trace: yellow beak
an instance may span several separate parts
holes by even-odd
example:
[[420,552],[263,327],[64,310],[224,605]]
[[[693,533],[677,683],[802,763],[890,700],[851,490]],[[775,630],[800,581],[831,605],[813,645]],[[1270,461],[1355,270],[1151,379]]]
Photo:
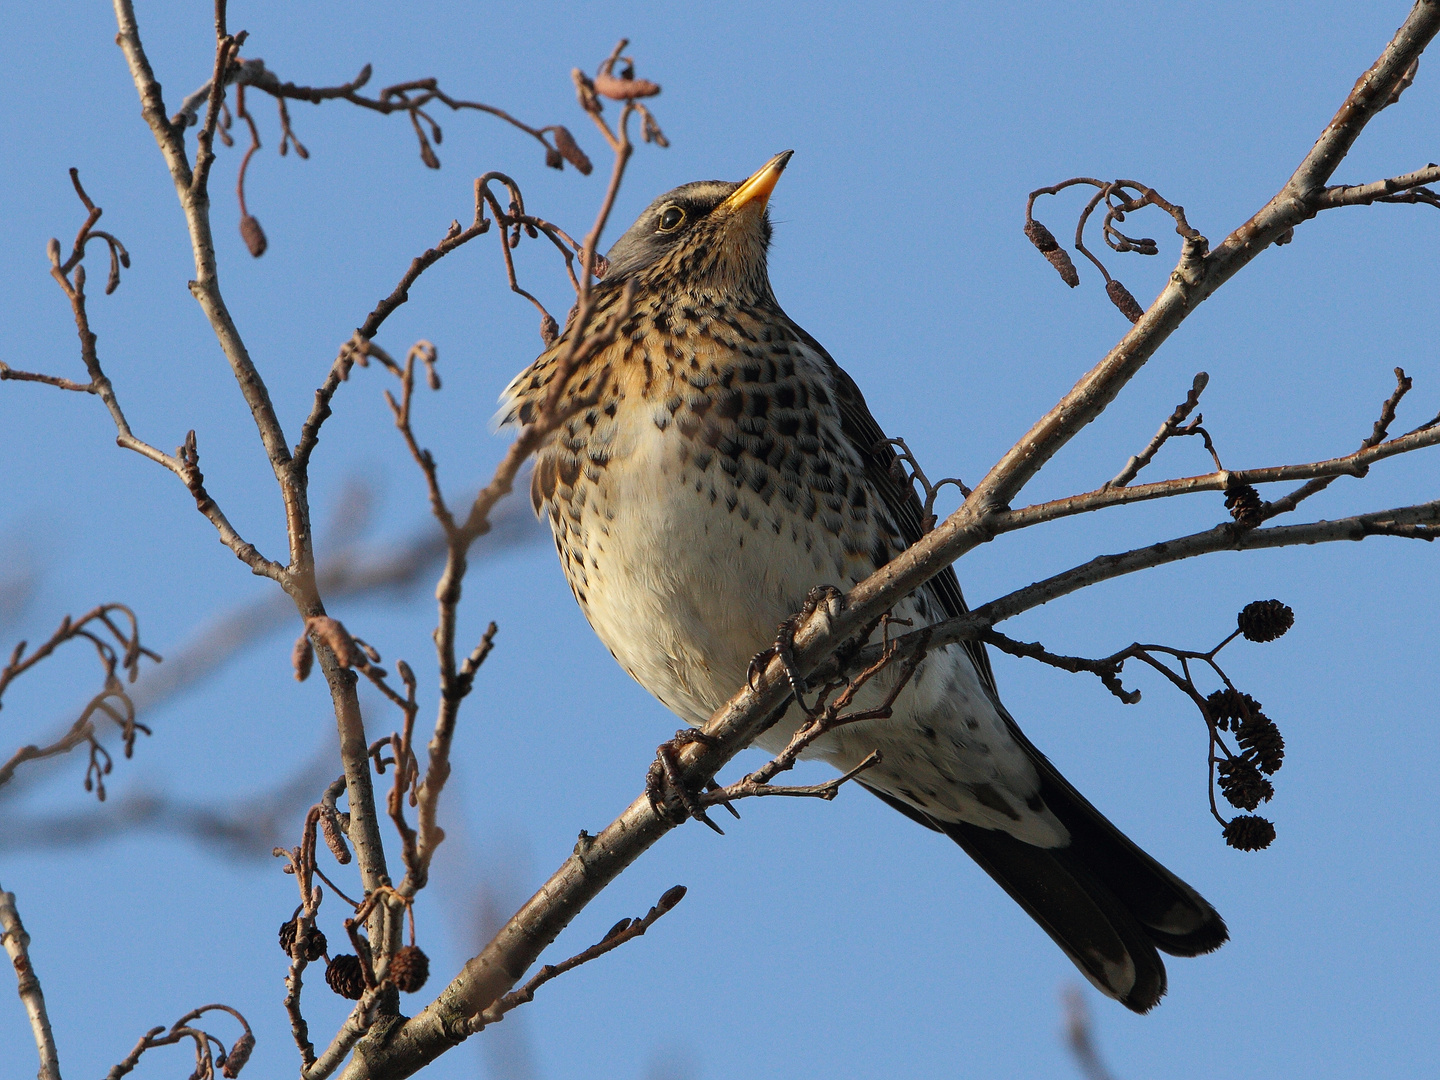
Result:
[[728,211],[735,211],[754,202],[758,202],[758,209],[763,209],[794,151],[787,150],[770,159],[764,166],[749,178],[720,205]]

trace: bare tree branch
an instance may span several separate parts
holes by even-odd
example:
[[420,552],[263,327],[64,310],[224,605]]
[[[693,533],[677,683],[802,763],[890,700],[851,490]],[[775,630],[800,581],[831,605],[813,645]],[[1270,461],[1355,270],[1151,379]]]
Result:
[[[138,678],[141,657],[160,662],[160,656],[140,644],[138,623],[132,610],[122,604],[106,604],[96,607],[76,621],[66,616],[52,636],[27,656],[27,642],[21,641],[14,647],[8,664],[0,672],[0,698],[14,680],[51,656],[62,644],[77,640],[87,641],[95,650],[105,673],[103,687],[90,701],[65,733],[47,745],[24,745],[0,766],[0,787],[8,783],[21,763],[62,755],[84,742],[91,748],[85,778],[86,791],[94,789],[102,802],[105,797],[104,776],[111,771],[112,759],[96,736],[93,717],[98,713],[113,720],[121,729],[125,756],[131,757],[137,733],[151,734],[148,727],[137,722],[133,701],[115,671],[123,667],[132,683]],[[121,614],[129,629],[118,626],[114,613]]]
[[623,919],[610,929],[600,942],[556,965],[546,965],[520,989],[507,994],[477,1018],[476,1030],[501,1020],[510,1011],[533,1000],[536,991],[547,982],[609,952],[644,933],[682,900],[686,893],[685,886],[676,886],[667,890],[644,917],[636,919]]
[[1425,186],[1440,181],[1440,167],[1432,164],[1407,174],[1361,185],[1338,185],[1325,188],[1316,199],[1317,208],[1321,210],[1345,206],[1370,205],[1376,202],[1424,202],[1440,206],[1440,201],[1434,192],[1425,191]]
[[[183,1016],[168,1030],[162,1026],[153,1028],[143,1035],[129,1055],[107,1073],[106,1080],[117,1080],[134,1070],[143,1054],[152,1049],[177,1044],[188,1039],[194,1044],[196,1065],[192,1076],[199,1080],[213,1080],[217,1065],[226,1079],[237,1077],[253,1051],[255,1038],[249,1024],[240,1012],[224,1004],[209,1004],[195,1009]],[[204,1029],[193,1026],[193,1022],[210,1011],[222,1011],[230,1014],[242,1025],[243,1033],[229,1049],[217,1037]]]
[[[1409,68],[1440,28],[1440,2],[1420,0],[1370,71],[1360,79],[1329,126],[1280,192],[1212,252],[1202,236],[1182,234],[1182,256],[1167,286],[1122,341],[993,467],[957,512],[912,547],[850,591],[843,602],[820,606],[795,633],[796,655],[801,675],[813,671],[838,645],[879,618],[895,602],[971,548],[994,537],[993,520],[1046,462],[1101,412],[1191,311],[1264,249],[1318,211],[1316,196],[1369,120],[1385,106]],[[474,1017],[504,995],[539,953],[600,890],[671,827],[643,794],[587,846],[570,857],[433,1003],[388,1038],[383,1062],[373,1057],[347,1071],[349,1076],[399,1077],[409,1075],[452,1045]],[[742,689],[705,724],[706,740],[679,751],[684,779],[701,785],[784,709],[788,695],[788,677],[778,657],[767,666],[759,685]],[[1224,526],[1231,544],[1236,540],[1231,526]]]
[[[261,141],[242,95],[246,86],[277,98],[285,146],[295,145],[286,100],[344,100],[382,114],[406,112],[428,165],[441,132],[425,108],[433,102],[492,113],[542,142],[550,165],[585,158],[565,128],[531,128],[494,107],[449,98],[432,79],[394,85],[372,99],[360,93],[370,74],[336,87],[298,87],[239,55],[246,36],[227,32],[225,0],[216,3],[212,77],[171,119],[140,40],[132,0],[114,0],[120,42],[148,124],[168,165],[189,233],[197,273],[191,287],[240,387],[280,490],[289,547],[284,564],[266,558],[237,535],[204,488],[195,433],[171,456],[133,438],[98,361],[85,307],[83,254],[92,238],[110,247],[112,284],[126,255],[118,239],[93,229],[101,214],[75,180],[88,217],[66,262],[52,242],[52,272],[72,304],[90,383],[0,366],[0,377],[101,396],[125,445],[177,473],[236,556],[283,587],[304,623],[296,674],[317,655],[332,695],[344,773],[306,817],[300,846],[284,851],[302,892],[287,1005],[307,1080],[332,1075],[354,1051],[346,1076],[405,1077],[531,996],[542,983],[640,933],[678,899],[673,890],[639,924],[627,921],[596,945],[513,989],[577,912],[681,818],[648,790],[596,838],[583,834],[574,854],[417,1017],[401,1018],[388,973],[414,893],[424,887],[442,832],[436,823],[458,712],[493,641],[494,625],[463,661],[456,647],[457,611],[470,553],[529,456],[585,405],[568,386],[580,364],[614,341],[632,295],[596,327],[593,282],[605,270],[597,249],[633,150],[628,124],[638,114],[643,139],[666,144],[646,100],[660,88],[635,76],[622,39],[593,77],[573,72],[578,99],[615,155],[611,177],[594,224],[581,243],[529,213],[513,180],[494,172],[476,181],[474,218],[419,256],[334,359],[293,451],[221,293],[211,228],[208,184],[217,137],[228,143],[227,86],[236,85],[236,114],[252,132],[240,178],[244,229],[243,172]],[[932,530],[935,491],[909,452],[910,479],[925,487],[925,537],[844,596],[834,593],[795,619],[794,649],[778,655],[711,717],[700,737],[661,755],[661,772],[685,809],[704,819],[704,806],[747,795],[784,794],[829,797],[859,769],[827,784],[785,789],[770,784],[816,737],[840,724],[884,715],[927,649],[977,637],[1071,670],[1117,671],[1120,654],[1091,662],[998,636],[990,627],[1026,609],[1109,577],[1213,551],[1390,535],[1433,540],[1440,528],[1440,501],[1305,526],[1254,528],[1263,517],[1287,511],[1340,475],[1363,476],[1373,462],[1440,443],[1440,423],[1389,439],[1388,428],[1409,383],[1402,371],[1372,435],[1354,453],[1324,461],[1241,471],[1225,470],[1197,415],[1200,380],[1151,441],[1111,482],[1091,492],[1010,510],[1028,481],[1109,404],[1191,311],[1270,244],[1286,244],[1296,227],[1326,208],[1380,201],[1436,202],[1434,167],[1361,187],[1325,186],[1366,124],[1412,82],[1420,54],[1440,27],[1440,0],[1421,0],[1278,194],[1213,250],[1179,207],[1139,181],[1079,177],[1032,193],[1030,200],[1077,186],[1094,189],[1076,227],[1076,246],[1105,276],[1108,296],[1133,324],[1127,335],[970,490],[962,506]],[[510,288],[537,305],[547,345],[557,330],[555,320],[519,282],[510,252],[521,236],[546,236],[562,255],[578,296],[570,334],[556,350],[547,396],[462,518],[450,511],[434,459],[415,436],[411,415],[417,361],[438,390],[434,346],[419,342],[400,365],[372,340],[426,268],[488,228],[494,215]],[[437,590],[438,709],[423,777],[414,747],[418,680],[403,659],[395,664],[404,691],[392,687],[377,652],[326,612],[310,521],[308,467],[341,382],[372,357],[401,380],[400,397],[387,395],[401,436],[418,465],[443,536],[445,566]],[[1245,515],[1203,533],[1085,563],[947,622],[862,649],[893,605],[966,552],[1008,531],[1114,505],[1205,491],[1234,494],[1248,491]],[[299,1008],[300,980],[325,876],[314,863],[319,828],[343,862],[353,844],[364,893],[346,924],[364,980],[343,995],[362,998],[328,1046],[317,1056]],[[1098,214],[1103,239],[1112,251],[1157,254],[1156,241],[1122,233],[1125,216],[1145,207],[1169,214],[1181,239],[1180,260],[1160,296],[1145,311],[1084,244],[1086,223]],[[793,694],[809,717],[782,753],[737,784],[689,797],[788,708]],[[110,1076],[128,1073],[147,1049],[191,1039],[200,1076],[244,1058],[192,1024],[210,1005],[147,1034]],[[1201,433],[1217,464],[1214,473],[1129,486],[1168,438]],[[355,687],[364,674],[402,713],[401,732],[370,743]],[[371,779],[394,766],[386,811],[400,838],[405,879],[392,886]],[[901,671],[879,709],[845,713],[858,687],[891,663]],[[1026,232],[1073,285],[1074,265],[1027,209]],[[1292,480],[1308,483],[1264,509],[1251,485]],[[821,673],[831,680],[812,710],[800,696],[801,678]],[[621,103],[614,128],[604,117],[602,97]],[[193,161],[184,140],[191,125],[199,127]],[[264,240],[256,222],[247,239],[255,253]],[[1155,663],[1148,645],[1125,653]],[[405,802],[418,810],[414,829],[405,821]],[[335,809],[343,786],[349,813]]]
[[11,960],[17,979],[19,996],[27,1013],[36,1045],[40,1063],[39,1080],[61,1080],[57,1050],[41,986],[27,951],[31,940],[25,930],[16,907],[14,894],[0,890],[0,940]]
[[[250,86],[277,99],[282,110],[282,122],[288,131],[290,119],[283,103],[288,99],[318,104],[339,99],[386,116],[400,111],[408,114],[419,136],[422,160],[433,169],[439,164],[419,122],[423,119],[430,127],[433,140],[440,142],[439,129],[424,107],[435,100],[454,111],[474,110],[492,115],[536,139],[546,151],[546,164],[559,170],[567,160],[584,175],[592,171],[589,161],[566,129],[557,125],[536,128],[522,122],[504,110],[480,102],[457,99],[440,90],[436,78],[410,80],[384,88],[373,98],[358,92],[371,81],[372,67],[367,63],[351,82],[328,87],[301,86],[283,81],[258,58],[245,59],[236,57],[227,71],[225,82],[239,87]],[[214,83],[212,79],[184,99],[180,109],[170,121],[176,126],[193,126],[199,121],[199,109],[210,99]]]

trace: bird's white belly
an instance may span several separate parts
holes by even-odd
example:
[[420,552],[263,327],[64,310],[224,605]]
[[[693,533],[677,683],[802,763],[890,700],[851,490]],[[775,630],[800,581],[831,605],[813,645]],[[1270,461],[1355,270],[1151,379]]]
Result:
[[[627,672],[685,721],[698,727],[743,685],[752,657],[773,642],[780,623],[800,608],[810,587],[826,583],[846,589],[869,570],[846,555],[839,538],[779,506],[772,508],[714,468],[703,474],[684,463],[678,435],[651,427],[627,446],[615,446],[602,475],[588,485],[577,523],[561,519],[562,544],[583,549],[583,566],[569,565],[570,580],[595,631]],[[1063,829],[1047,812],[1039,816],[1016,804],[1020,821],[974,801],[973,787],[986,784],[1015,801],[1036,789],[1037,778],[1022,748],[1015,744],[965,652],[956,645],[928,656],[897,701],[891,718],[844,726],[813,745],[809,754],[847,770],[878,749],[884,761],[867,773],[867,782],[944,819],[968,820],[1005,830],[1039,845],[1063,841]],[[783,720],[756,740],[762,748],[776,753],[804,719],[793,706]],[[855,710],[878,706],[891,682],[884,672],[857,696]],[[895,616],[923,622],[913,600],[896,605]]]
[[[750,659],[774,640],[778,624],[799,607],[811,584],[850,584],[837,576],[838,544],[826,544],[821,529],[797,543],[790,534],[797,526],[790,516],[769,508],[747,491],[738,494],[716,466],[704,475],[681,463],[677,435],[651,429],[622,457],[612,458],[600,483],[592,488],[581,518],[585,539],[585,611],[594,629],[627,671],[686,721],[699,725],[743,684]],[[727,494],[738,501],[734,509],[727,507]]]

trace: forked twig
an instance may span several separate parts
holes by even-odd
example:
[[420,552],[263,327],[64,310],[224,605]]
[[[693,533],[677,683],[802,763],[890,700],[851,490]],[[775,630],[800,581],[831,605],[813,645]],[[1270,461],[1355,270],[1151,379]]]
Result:
[[601,940],[589,948],[555,965],[546,965],[522,987],[505,995],[476,1017],[471,1026],[472,1032],[499,1021],[510,1011],[533,1000],[536,991],[547,982],[607,953],[642,935],[683,899],[687,891],[685,886],[678,885],[666,891],[646,915],[638,919],[623,919],[612,927]]

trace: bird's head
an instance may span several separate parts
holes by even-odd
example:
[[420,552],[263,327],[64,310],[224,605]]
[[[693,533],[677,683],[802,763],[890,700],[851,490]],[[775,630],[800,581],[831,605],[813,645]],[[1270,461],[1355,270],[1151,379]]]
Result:
[[772,231],[767,208],[768,198],[794,151],[784,151],[743,182],[701,181],[680,186],[654,200],[607,253],[608,267],[604,279],[607,284],[634,278],[639,288],[675,288],[680,291],[709,290],[729,295],[740,293],[759,299],[770,296],[766,257]]

